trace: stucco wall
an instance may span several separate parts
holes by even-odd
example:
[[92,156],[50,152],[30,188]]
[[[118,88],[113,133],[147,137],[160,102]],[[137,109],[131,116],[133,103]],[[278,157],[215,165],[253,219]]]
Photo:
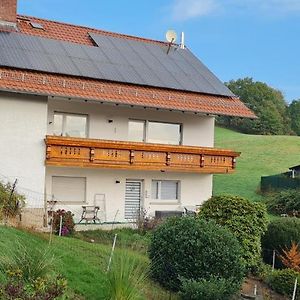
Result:
[[6,93],[0,93],[0,177],[7,177],[11,181],[17,178],[20,190],[28,196],[28,207],[44,207],[43,197],[45,178],[45,169],[44,165],[45,153],[44,139],[46,134],[47,126],[47,97],[28,96]]
[[[106,202],[106,211],[107,221],[113,221],[116,217],[116,221],[124,222],[125,184],[127,179],[139,179],[143,180],[142,204],[146,211],[153,214],[155,210],[177,210],[181,209],[185,206],[194,206],[200,204],[211,196],[212,186],[212,175],[204,174],[172,173],[151,172],[99,169],[62,168],[56,167],[47,167],[46,174],[46,190],[48,194],[52,194],[52,176],[61,176],[86,177],[87,181],[86,192],[86,205],[94,205],[94,194],[105,194]],[[170,202],[161,200],[159,201],[151,199],[151,185],[152,179],[157,179],[180,180],[180,201]],[[75,219],[78,221],[84,204],[66,204],[57,206],[54,208],[63,208],[71,210],[75,215]],[[117,180],[121,183],[116,183]]]
[[[53,134],[53,115],[54,111],[63,112],[87,114],[89,119],[89,126],[88,130],[90,138],[108,139],[115,140],[128,140],[128,119],[143,119],[155,121],[161,121],[179,123],[183,123],[183,144],[188,145],[211,147],[214,145],[214,117],[208,116],[202,116],[179,112],[160,111],[140,108],[128,108],[119,106],[69,100],[56,99],[51,98],[49,99],[48,122],[48,134]],[[109,124],[108,120],[114,121]]]

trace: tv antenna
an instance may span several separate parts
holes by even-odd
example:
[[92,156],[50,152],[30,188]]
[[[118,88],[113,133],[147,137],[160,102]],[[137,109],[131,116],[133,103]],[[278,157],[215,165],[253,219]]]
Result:
[[173,30],[168,30],[166,34],[166,39],[169,43],[169,48],[168,46],[167,54],[168,54],[172,45],[172,44],[176,42],[177,36],[176,32]]

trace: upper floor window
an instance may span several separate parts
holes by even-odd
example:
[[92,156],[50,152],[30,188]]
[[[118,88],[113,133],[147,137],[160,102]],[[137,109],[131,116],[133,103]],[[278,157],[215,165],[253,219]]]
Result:
[[161,122],[151,121],[133,120],[129,120],[129,128],[128,137],[130,141],[147,142],[152,143],[171,144],[178,145],[182,143],[182,126],[181,124]]
[[140,142],[144,142],[145,140],[145,121],[137,120],[130,120],[128,125],[129,127],[128,133],[128,137],[130,141]]
[[83,138],[87,137],[87,116],[85,115],[75,114],[61,113],[55,112],[54,115],[53,129],[53,133],[54,135],[71,137],[79,137]]

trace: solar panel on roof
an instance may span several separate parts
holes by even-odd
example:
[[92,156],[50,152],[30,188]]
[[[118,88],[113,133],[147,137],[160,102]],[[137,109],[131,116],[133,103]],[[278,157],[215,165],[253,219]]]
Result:
[[81,45],[65,41],[57,40],[11,32],[0,32],[0,65],[4,66],[39,71],[120,82],[190,91],[229,96],[234,96],[189,50],[173,46],[167,55],[167,44],[151,43],[123,38],[90,33],[91,37],[97,46]]

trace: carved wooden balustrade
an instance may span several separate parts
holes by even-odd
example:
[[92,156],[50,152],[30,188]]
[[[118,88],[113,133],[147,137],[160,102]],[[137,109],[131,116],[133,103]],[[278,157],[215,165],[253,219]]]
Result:
[[92,167],[143,170],[176,171],[181,172],[208,173],[228,173],[233,172],[236,162],[236,157],[240,155],[235,151],[212,148],[190,146],[157,144],[119,141],[88,139],[53,136],[46,136],[46,165],[65,166]]

